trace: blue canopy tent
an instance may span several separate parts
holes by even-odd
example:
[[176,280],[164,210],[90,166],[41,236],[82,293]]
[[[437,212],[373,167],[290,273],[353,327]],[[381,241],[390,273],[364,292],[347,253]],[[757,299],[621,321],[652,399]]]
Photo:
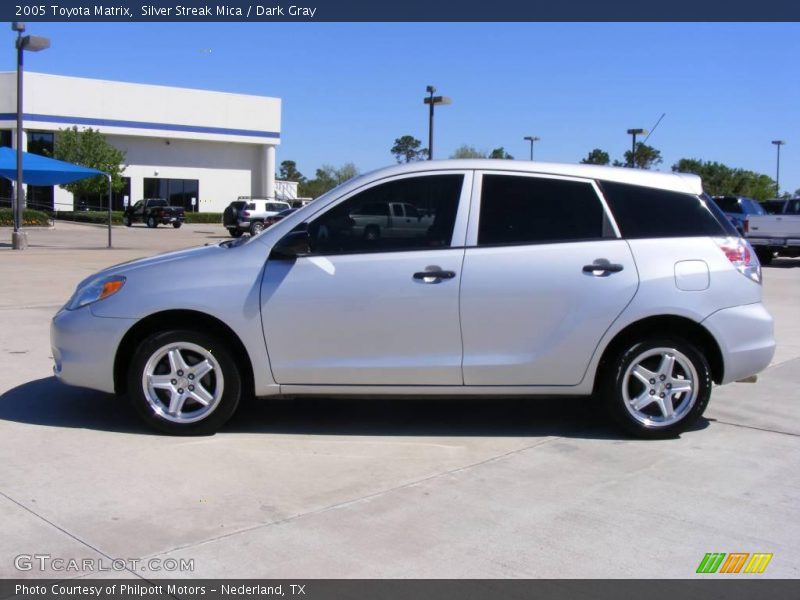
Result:
[[[48,186],[65,184],[91,177],[100,176],[107,177],[109,182],[108,233],[108,244],[111,248],[111,177],[102,171],[22,151],[22,180],[25,184]],[[0,147],[0,176],[15,182],[17,174],[17,150],[6,147]]]

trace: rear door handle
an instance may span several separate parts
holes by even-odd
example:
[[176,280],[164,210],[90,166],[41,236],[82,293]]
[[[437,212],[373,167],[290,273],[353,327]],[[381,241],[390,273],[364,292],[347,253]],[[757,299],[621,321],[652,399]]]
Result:
[[583,266],[582,271],[586,273],[594,274],[598,276],[602,276],[622,271],[625,267],[621,264],[615,263],[611,263],[608,261],[603,259],[599,259],[592,264]]
[[441,270],[425,270],[427,271],[417,272],[413,274],[413,279],[428,283],[438,283],[446,279],[453,279],[456,275],[455,271]]

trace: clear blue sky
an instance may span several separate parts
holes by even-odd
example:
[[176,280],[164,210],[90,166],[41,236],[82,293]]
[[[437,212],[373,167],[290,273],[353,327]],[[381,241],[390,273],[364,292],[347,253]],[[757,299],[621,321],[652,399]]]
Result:
[[[800,188],[800,24],[465,24],[409,23],[323,24],[268,24],[30,23],[28,32],[51,37],[51,50],[26,56],[26,68],[40,72],[275,96],[283,99],[282,141],[277,160],[293,159],[308,177],[324,162],[337,166],[352,160],[362,172],[394,162],[389,150],[395,138],[408,133],[427,143],[427,110],[421,102],[429,83],[455,102],[437,110],[435,146],[437,159],[447,157],[462,143],[486,150],[501,146],[520,159],[529,155],[524,135],[537,134],[536,159],[575,163],[597,146],[619,159],[630,144],[627,127],[651,128],[662,113],[667,115],[648,142],[662,151],[664,171],[681,157],[701,158],[775,175],[775,138],[788,141],[781,154],[781,189],[791,191]],[[8,26],[0,35],[4,36],[0,70],[14,70],[13,34]]]

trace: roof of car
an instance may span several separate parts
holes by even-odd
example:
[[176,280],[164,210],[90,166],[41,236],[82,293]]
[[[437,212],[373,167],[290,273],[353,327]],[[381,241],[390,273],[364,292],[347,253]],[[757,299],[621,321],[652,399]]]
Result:
[[450,159],[446,160],[421,161],[387,167],[364,175],[373,180],[377,175],[390,176],[418,172],[428,172],[434,170],[469,169],[545,174],[610,181],[645,186],[686,193],[699,194],[703,192],[701,179],[697,175],[686,173],[670,173],[622,167],[515,160],[481,159]]

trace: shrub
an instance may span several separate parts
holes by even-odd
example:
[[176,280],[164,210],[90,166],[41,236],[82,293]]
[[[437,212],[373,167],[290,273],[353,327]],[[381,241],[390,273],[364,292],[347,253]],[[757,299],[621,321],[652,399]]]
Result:
[[[108,211],[58,211],[53,214],[56,219],[78,222],[101,224],[107,224],[108,220]],[[112,211],[112,224],[121,226],[123,211]]]
[[185,212],[185,223],[213,223],[218,224],[222,222],[222,213],[216,212]]
[[[23,209],[22,222],[23,227],[38,226],[49,226],[51,223],[51,218],[47,213],[40,211],[29,209]],[[13,213],[11,208],[0,208],[0,226],[13,226]]]

